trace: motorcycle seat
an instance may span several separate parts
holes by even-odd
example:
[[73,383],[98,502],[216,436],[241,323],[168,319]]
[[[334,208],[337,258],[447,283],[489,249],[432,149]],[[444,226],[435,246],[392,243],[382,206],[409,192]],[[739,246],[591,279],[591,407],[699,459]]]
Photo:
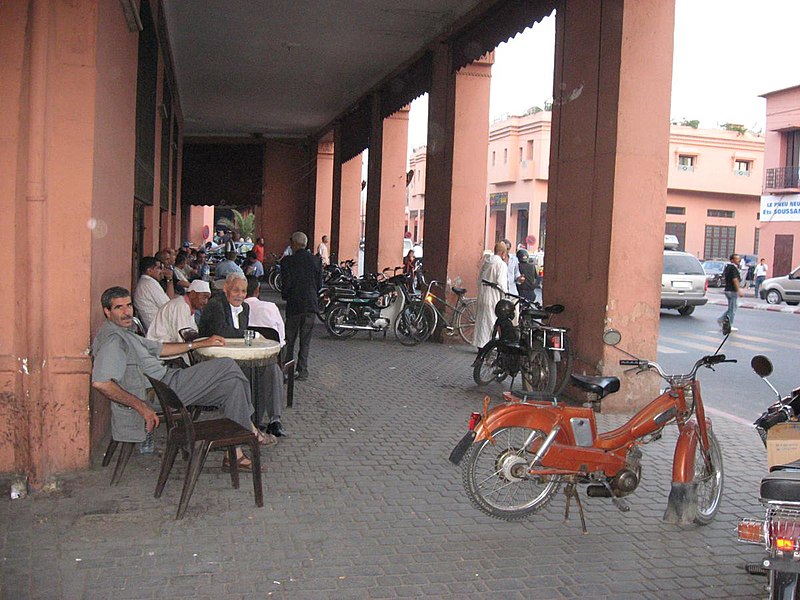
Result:
[[620,380],[616,377],[608,377],[592,376],[576,374],[572,374],[570,378],[573,385],[585,391],[596,394],[600,399],[619,390],[620,386]]
[[374,291],[358,291],[357,294],[359,299],[370,300],[375,300],[381,296],[380,292]]
[[762,479],[760,489],[760,495],[762,499],[769,501],[774,501],[797,502],[800,498],[800,471],[783,470],[771,473]]
[[465,288],[457,287],[456,288],[455,286],[451,288],[454,293],[458,295],[460,295],[465,294],[467,290]]
[[770,472],[783,471],[791,471],[795,470],[800,471],[800,460],[798,460],[785,464],[774,465],[770,468]]

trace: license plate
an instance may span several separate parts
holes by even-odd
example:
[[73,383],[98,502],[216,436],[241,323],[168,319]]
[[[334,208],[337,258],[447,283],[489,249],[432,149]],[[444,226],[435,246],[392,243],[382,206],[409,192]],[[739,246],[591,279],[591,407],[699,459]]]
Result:
[[688,281],[672,281],[672,287],[676,289],[689,290],[693,289],[692,288],[692,283]]

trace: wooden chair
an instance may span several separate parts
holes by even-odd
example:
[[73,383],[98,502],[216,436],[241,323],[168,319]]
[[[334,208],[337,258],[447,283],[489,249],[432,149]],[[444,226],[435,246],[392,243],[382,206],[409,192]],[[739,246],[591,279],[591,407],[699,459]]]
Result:
[[[293,407],[293,398],[295,374],[295,360],[284,361],[284,348],[279,355],[279,364],[285,380],[287,388],[287,407]],[[253,326],[249,326],[248,329],[257,332],[266,339],[280,343],[280,337],[278,331],[272,327]]]
[[215,419],[194,422],[175,392],[164,382],[148,377],[162,406],[167,423],[168,431],[167,447],[162,460],[162,464],[154,496],[159,499],[163,491],[179,449],[183,447],[189,452],[189,459],[176,518],[182,520],[198,478],[210,451],[220,448],[227,449],[230,466],[231,481],[234,488],[239,489],[239,476],[236,455],[236,447],[248,444],[251,450],[251,455],[255,501],[257,507],[263,507],[263,494],[259,443],[255,433],[228,419]]

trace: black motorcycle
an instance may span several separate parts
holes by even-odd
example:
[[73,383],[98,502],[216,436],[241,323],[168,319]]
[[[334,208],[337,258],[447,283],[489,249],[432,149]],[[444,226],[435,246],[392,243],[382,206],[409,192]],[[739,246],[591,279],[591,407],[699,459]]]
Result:
[[[492,381],[502,381],[510,376],[513,382],[520,373],[525,388],[532,392],[555,393],[559,382],[557,365],[565,348],[565,329],[544,326],[542,322],[552,315],[563,312],[564,306],[559,304],[543,307],[524,298],[511,294],[505,295],[516,300],[503,299],[498,302],[495,308],[496,319],[492,339],[479,350],[477,359],[473,362],[473,378],[477,385],[486,385]],[[514,326],[512,320],[518,305],[520,310],[518,327]],[[491,282],[483,281],[484,285],[495,287]]]
[[[769,578],[769,598],[779,600],[800,600],[800,499],[800,460],[788,464],[772,466],[769,474],[762,479],[760,486],[760,501],[767,511],[763,519],[741,519],[738,525],[738,538],[741,542],[758,544],[764,547],[767,554],[760,564],[746,565],[748,572],[755,574],[767,574]],[[768,358],[762,355],[756,355],[751,362],[752,369],[768,384],[778,398],[754,423],[765,446],[769,430],[780,423],[797,421],[800,416],[800,387],[793,390],[790,395],[783,397],[766,378],[772,373],[773,367]]]

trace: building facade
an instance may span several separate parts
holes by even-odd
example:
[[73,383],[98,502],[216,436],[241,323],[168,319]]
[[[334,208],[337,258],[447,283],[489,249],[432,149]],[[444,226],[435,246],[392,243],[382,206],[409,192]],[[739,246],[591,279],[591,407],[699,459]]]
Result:
[[[689,126],[672,125],[670,133],[668,179],[665,233],[676,235],[681,248],[702,259],[723,258],[734,252],[759,255],[761,226],[759,208],[764,166],[764,138],[752,134],[729,130],[696,129]],[[549,111],[534,109],[524,115],[507,117],[491,123],[487,151],[488,173],[485,220],[485,244],[488,249],[496,240],[507,238],[516,246],[521,244],[530,249],[546,248],[548,179],[549,174],[551,115]],[[418,241],[424,218],[425,147],[414,149],[410,161],[414,174],[409,189],[407,228]]]
[[770,266],[769,276],[781,276],[787,274],[800,263],[800,85],[768,93],[763,95],[767,102],[764,192],[761,198],[761,254]]

